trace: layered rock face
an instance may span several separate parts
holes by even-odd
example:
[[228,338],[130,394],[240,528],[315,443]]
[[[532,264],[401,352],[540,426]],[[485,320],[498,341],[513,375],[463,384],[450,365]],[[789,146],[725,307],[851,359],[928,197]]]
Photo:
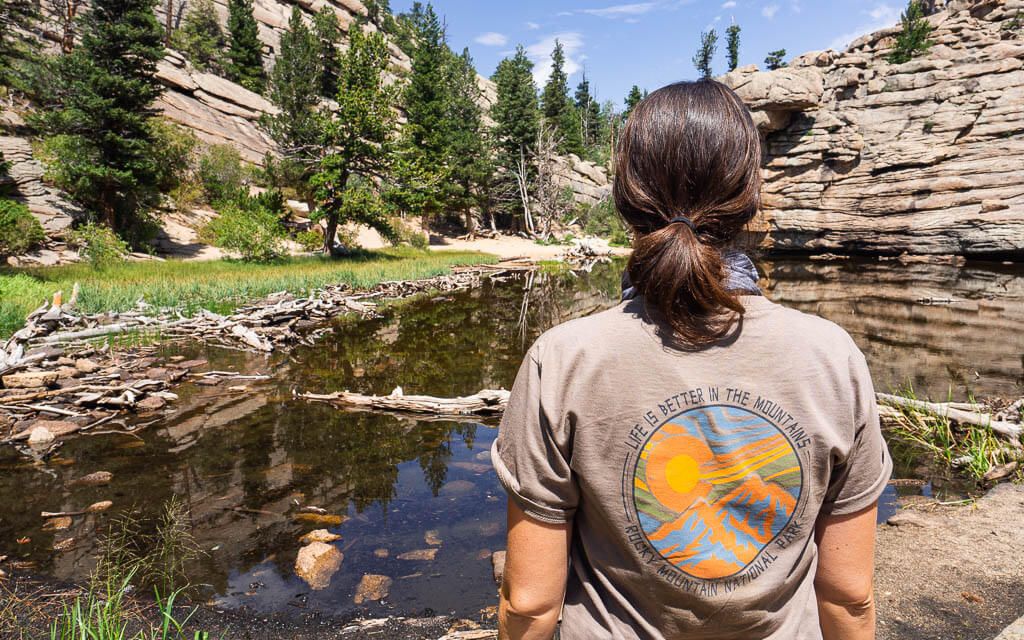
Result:
[[887,63],[899,25],[858,39],[843,54],[830,50],[802,55],[787,68],[768,73],[745,67],[719,79],[735,89],[749,105],[766,140],[763,210],[752,227],[766,248],[785,251],[892,254],[956,254],[979,258],[1024,258],[1024,29],[1013,19],[1024,14],[1024,0],[951,1],[931,17],[933,46],[928,53],[899,66]]
[[46,185],[42,180],[45,170],[41,163],[33,157],[31,146],[25,138],[0,135],[0,152],[9,166],[7,173],[0,176],[0,186],[9,186],[17,198],[28,206],[30,211],[40,222],[47,234],[59,235],[70,227],[74,220],[85,217],[82,209],[65,198],[61,192]]

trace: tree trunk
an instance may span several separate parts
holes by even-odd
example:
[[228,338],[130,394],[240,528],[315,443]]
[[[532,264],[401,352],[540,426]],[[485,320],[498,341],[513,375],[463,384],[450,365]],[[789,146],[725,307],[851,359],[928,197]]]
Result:
[[324,255],[334,255],[334,240],[336,235],[338,224],[338,219],[337,214],[332,212],[327,217],[327,225],[325,233]]

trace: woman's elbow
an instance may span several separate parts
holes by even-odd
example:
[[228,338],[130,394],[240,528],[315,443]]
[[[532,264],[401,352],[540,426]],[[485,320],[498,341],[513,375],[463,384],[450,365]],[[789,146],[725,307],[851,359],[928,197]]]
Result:
[[830,585],[816,583],[815,587],[817,598],[820,603],[845,610],[849,616],[859,618],[872,616],[875,606],[873,595],[873,589],[869,586],[865,589],[838,589]]
[[517,588],[511,585],[506,581],[502,587],[507,613],[518,618],[534,620],[541,619],[549,616],[561,607],[561,598],[554,598],[542,593],[537,593],[528,588]]

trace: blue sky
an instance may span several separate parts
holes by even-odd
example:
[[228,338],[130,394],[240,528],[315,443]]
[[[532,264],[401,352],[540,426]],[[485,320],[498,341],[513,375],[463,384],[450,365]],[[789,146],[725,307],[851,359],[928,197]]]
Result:
[[[700,33],[714,26],[720,37],[714,68],[716,75],[726,71],[724,29],[733,21],[742,27],[740,65],[755,63],[762,67],[766,52],[784,47],[790,57],[810,51],[831,47],[839,49],[863,34],[897,23],[905,3],[894,0],[657,0],[642,2],[618,2],[614,0],[434,0],[435,11],[446,20],[450,44],[457,52],[468,46],[480,73],[489,77],[500,60],[514,51],[516,44],[523,44],[536,65],[536,78],[541,85],[550,68],[550,52],[557,37],[567,49],[571,86],[574,91],[584,69],[601,102],[610,98],[620,104],[633,83],[651,90],[677,80],[697,77],[691,60],[699,44]],[[393,12],[407,11],[412,5],[412,0],[392,0]]]

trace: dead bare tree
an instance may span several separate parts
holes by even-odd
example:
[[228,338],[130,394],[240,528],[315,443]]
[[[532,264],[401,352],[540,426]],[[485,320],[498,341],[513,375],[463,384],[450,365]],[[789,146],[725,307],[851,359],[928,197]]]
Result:
[[68,54],[73,50],[75,37],[75,20],[78,10],[82,4],[82,0],[51,0],[50,5],[53,11],[54,17],[60,28],[59,38],[62,54]]
[[540,223],[540,232],[533,232],[546,241],[550,236],[552,224],[557,220],[563,220],[575,208],[575,203],[566,186],[559,184],[556,170],[559,163],[558,147],[561,141],[550,126],[542,125],[538,134],[537,143],[532,155],[536,176],[533,187],[533,195],[534,212]]
[[184,15],[189,0],[165,0],[164,6],[165,18],[165,46],[169,46],[171,42],[173,31],[179,27]]

